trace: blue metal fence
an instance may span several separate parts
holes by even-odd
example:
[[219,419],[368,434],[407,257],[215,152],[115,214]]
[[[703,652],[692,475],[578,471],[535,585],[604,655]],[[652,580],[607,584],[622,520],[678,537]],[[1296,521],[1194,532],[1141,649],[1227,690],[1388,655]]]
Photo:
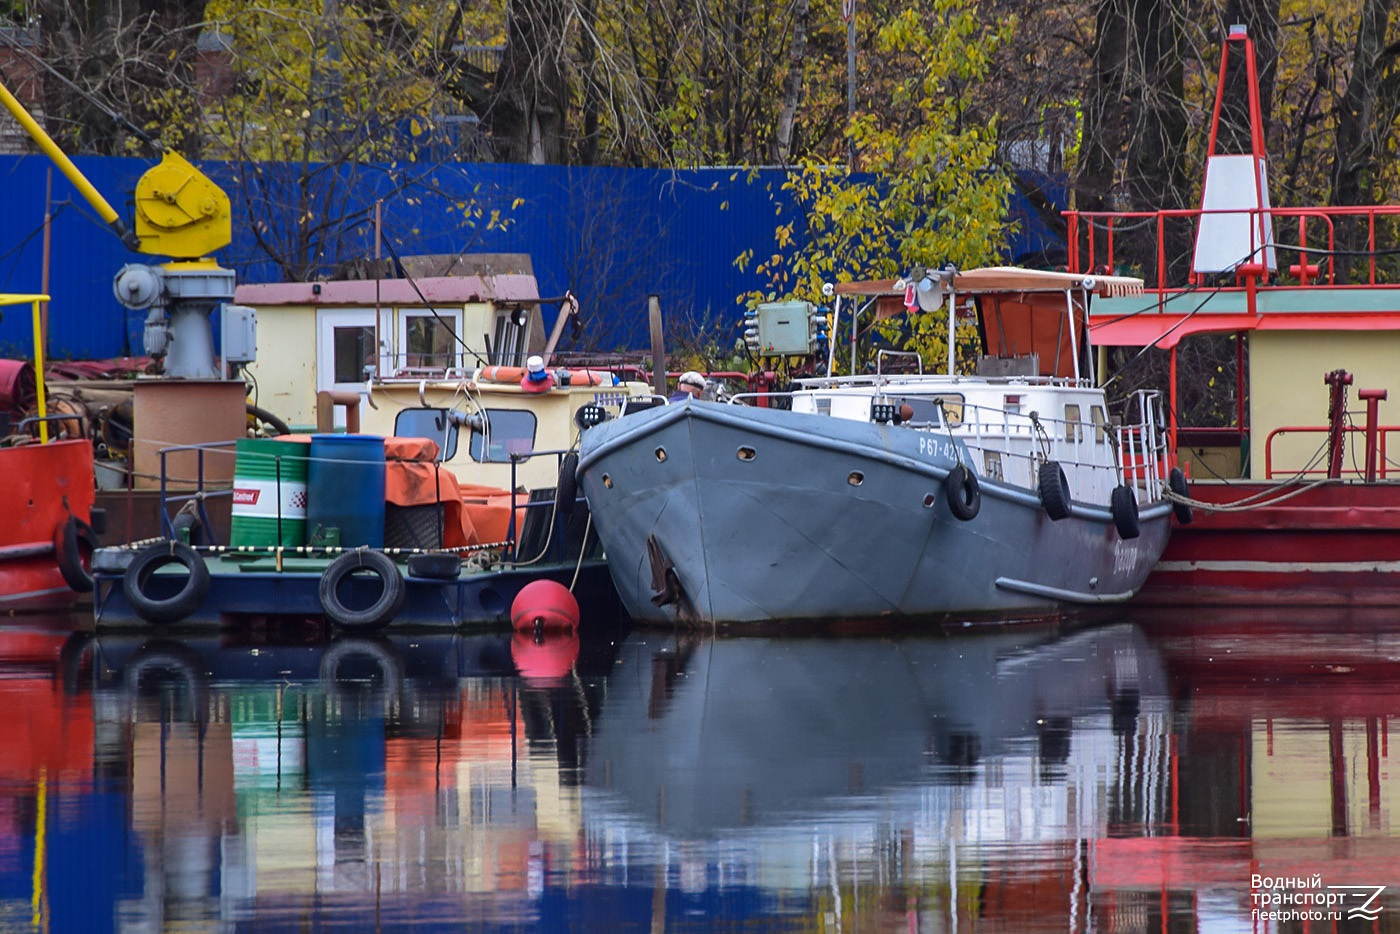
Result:
[[[668,319],[717,323],[739,334],[739,295],[761,284],[752,271],[740,271],[733,261],[746,248],[763,257],[772,251],[779,209],[785,204],[782,170],[703,169],[679,171],[465,163],[428,167],[359,165],[320,172],[305,186],[292,166],[213,164],[202,167],[227,190],[266,198],[256,214],[275,210],[284,218],[303,217],[315,231],[305,267],[327,276],[342,262],[375,253],[374,203],[382,199],[383,254],[464,253],[529,253],[542,295],[578,294],[589,321],[590,338],[600,349],[641,348],[647,343],[647,296],[657,293]],[[128,252],[44,156],[0,156],[0,291],[31,292],[40,290],[46,188],[52,183],[50,357],[92,359],[141,353],[141,313],[123,309],[112,296],[112,278],[125,263],[161,261]],[[234,199],[234,242],[214,257],[245,283],[284,279],[250,228],[251,205]],[[130,216],[130,192],[153,160],[80,156],[73,161],[123,216]],[[1021,227],[1008,259],[1052,248],[1056,241],[1019,199],[1011,208]],[[29,356],[27,323],[14,316],[0,323],[0,356]],[[252,173],[237,185],[237,173]]]

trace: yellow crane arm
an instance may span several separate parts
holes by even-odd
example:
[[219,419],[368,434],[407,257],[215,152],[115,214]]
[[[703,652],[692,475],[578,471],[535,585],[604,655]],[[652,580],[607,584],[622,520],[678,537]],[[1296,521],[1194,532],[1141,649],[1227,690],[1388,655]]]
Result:
[[85,177],[4,85],[0,83],[0,102],[49,158],[54,162],[74,186],[97,211],[104,222],[111,226],[126,246],[133,250],[140,251],[140,241],[107,201]]
[[141,253],[169,256],[179,260],[192,260],[207,255],[231,242],[231,210],[227,194],[192,164],[173,152],[163,152],[161,162],[144,173],[135,186],[135,229],[129,228],[113,208],[4,85],[0,83],[0,102],[28,134],[110,226],[129,249]]

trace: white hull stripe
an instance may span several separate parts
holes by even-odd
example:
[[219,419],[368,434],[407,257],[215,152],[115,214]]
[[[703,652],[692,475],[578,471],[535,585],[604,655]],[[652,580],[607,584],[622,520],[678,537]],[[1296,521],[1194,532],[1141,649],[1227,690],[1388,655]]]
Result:
[[1400,573],[1400,561],[1368,562],[1364,561],[1342,562],[1231,561],[1226,560],[1178,561],[1158,561],[1154,571],[1175,573],[1210,572],[1277,573]]
[[232,514],[240,517],[277,519],[279,512],[283,520],[304,520],[306,516],[307,490],[305,483],[295,483],[284,480],[280,485],[280,504],[278,494],[278,482],[274,479],[256,479],[239,477],[234,480]]

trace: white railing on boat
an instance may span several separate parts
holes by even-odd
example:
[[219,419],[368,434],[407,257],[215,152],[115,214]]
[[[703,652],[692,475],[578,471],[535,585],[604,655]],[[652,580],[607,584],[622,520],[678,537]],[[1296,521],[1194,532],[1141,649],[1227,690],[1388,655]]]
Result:
[[[1142,414],[1142,422],[1119,426],[1107,421],[1077,421],[1042,415],[1035,411],[1023,413],[962,401],[955,417],[940,403],[940,421],[902,421],[900,428],[951,436],[964,444],[973,457],[977,474],[1032,491],[1038,490],[1040,465],[1055,460],[1064,468],[1074,500],[1107,505],[1114,487],[1124,484],[1133,490],[1140,504],[1159,500],[1167,474],[1167,445],[1154,390],[1138,390],[1129,404]],[[729,401],[735,404],[769,404],[777,400],[787,409],[794,398],[811,398],[811,391],[738,394]],[[852,388],[852,381],[870,377],[837,378],[842,388]],[[884,401],[879,392],[866,397],[872,402]],[[1055,384],[1079,384],[1073,380],[1055,380]],[[806,384],[826,381],[808,380]]]

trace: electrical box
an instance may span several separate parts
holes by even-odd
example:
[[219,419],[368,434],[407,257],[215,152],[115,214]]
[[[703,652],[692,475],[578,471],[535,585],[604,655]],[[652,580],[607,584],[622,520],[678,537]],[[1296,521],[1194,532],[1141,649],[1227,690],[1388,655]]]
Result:
[[761,356],[807,355],[814,350],[812,318],[814,310],[810,303],[801,301],[760,304],[749,314],[745,336],[750,346]]
[[221,318],[221,345],[224,365],[252,363],[256,361],[256,313],[254,308],[229,304],[222,307]]

